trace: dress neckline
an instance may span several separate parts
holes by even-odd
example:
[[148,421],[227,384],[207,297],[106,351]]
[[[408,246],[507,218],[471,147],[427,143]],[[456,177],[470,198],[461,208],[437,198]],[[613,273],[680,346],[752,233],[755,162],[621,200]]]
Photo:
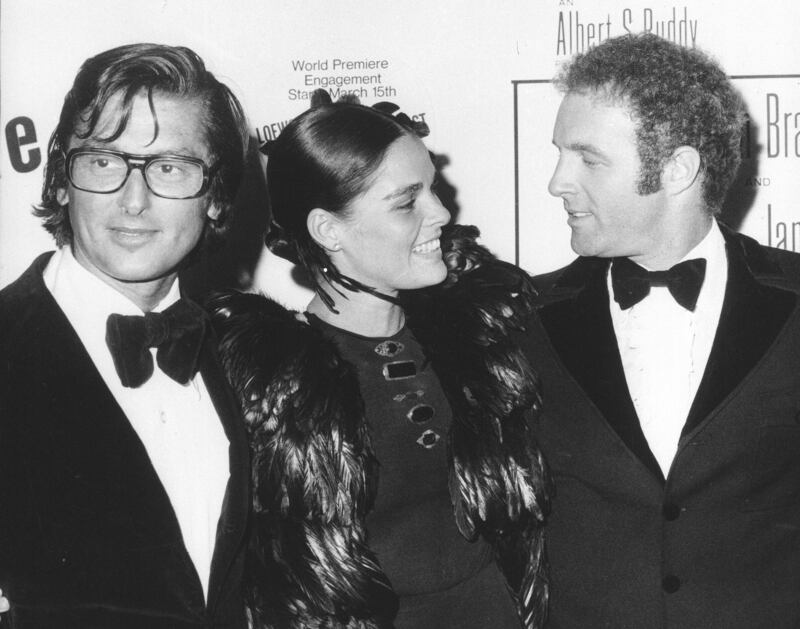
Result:
[[309,324],[315,327],[329,330],[329,331],[351,337],[357,339],[372,342],[386,340],[394,340],[403,335],[406,331],[406,327],[405,323],[397,332],[389,336],[369,336],[356,333],[334,325],[322,319],[313,313],[307,311],[303,313]]

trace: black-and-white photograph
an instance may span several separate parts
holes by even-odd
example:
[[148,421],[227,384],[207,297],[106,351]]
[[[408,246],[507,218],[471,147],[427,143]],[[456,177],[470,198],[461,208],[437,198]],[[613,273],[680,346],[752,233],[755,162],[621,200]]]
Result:
[[0,500],[0,629],[797,629],[800,625],[800,78],[800,4],[653,0],[511,0],[507,2],[213,0],[3,0],[0,10]]

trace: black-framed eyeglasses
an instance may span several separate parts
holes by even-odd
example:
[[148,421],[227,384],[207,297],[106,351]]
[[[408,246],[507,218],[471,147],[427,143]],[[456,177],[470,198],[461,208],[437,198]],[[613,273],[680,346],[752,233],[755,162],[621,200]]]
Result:
[[139,155],[106,149],[81,147],[69,151],[66,156],[66,171],[68,179],[73,187],[84,191],[105,194],[116,192],[126,183],[132,169],[139,169],[142,173],[148,189],[157,196],[170,199],[186,199],[197,198],[206,192],[210,184],[211,170],[202,159],[185,156],[167,154],[147,155]]

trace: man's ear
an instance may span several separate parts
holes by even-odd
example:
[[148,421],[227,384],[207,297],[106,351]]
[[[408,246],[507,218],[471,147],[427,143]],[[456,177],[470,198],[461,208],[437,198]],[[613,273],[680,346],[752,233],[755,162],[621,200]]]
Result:
[[307,228],[314,241],[329,252],[338,251],[342,248],[339,239],[340,220],[335,215],[328,211],[320,208],[315,208],[310,211],[307,220]]
[[698,181],[700,173],[701,163],[700,155],[694,147],[686,146],[680,146],[674,150],[672,154],[665,164],[662,174],[662,185],[665,191],[670,194],[678,194],[688,189]]
[[56,191],[56,199],[58,203],[62,206],[67,205],[68,201],[68,194],[66,188],[58,188]]

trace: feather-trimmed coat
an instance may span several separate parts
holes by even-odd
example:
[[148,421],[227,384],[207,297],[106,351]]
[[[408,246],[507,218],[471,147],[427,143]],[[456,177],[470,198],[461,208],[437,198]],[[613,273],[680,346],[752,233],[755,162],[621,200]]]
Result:
[[[254,521],[246,585],[254,627],[353,628],[391,627],[398,601],[366,540],[365,520],[376,495],[378,467],[371,445],[355,368],[342,359],[333,342],[279,305],[257,295],[234,293],[216,297],[210,305],[220,337],[223,363],[244,408],[251,441]],[[536,375],[512,338],[532,309],[535,293],[524,272],[495,258],[475,242],[477,228],[455,226],[442,241],[448,276],[442,285],[401,294],[407,324],[425,351],[453,410],[453,420],[448,433],[449,486],[456,524],[470,542],[482,536],[491,544],[525,629],[543,625],[548,594],[543,529],[549,506],[549,483],[544,463],[528,427],[529,414],[537,412],[540,401]]]

